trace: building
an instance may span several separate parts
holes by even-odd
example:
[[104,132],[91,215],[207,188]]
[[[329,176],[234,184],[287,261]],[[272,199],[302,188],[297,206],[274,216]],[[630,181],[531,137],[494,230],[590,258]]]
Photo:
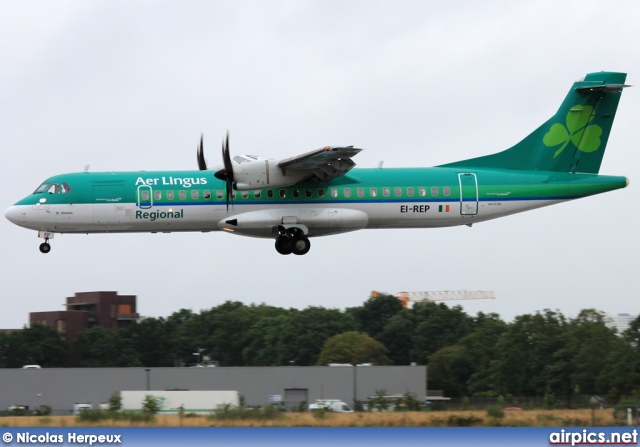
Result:
[[105,328],[126,328],[139,318],[136,307],[136,295],[119,295],[114,291],[77,292],[75,296],[66,298],[66,310],[60,311],[31,312],[29,316],[30,325],[39,324],[55,328],[65,340],[72,340],[83,330],[91,327],[98,326]]
[[639,316],[635,315],[631,315],[627,313],[620,313],[615,316],[609,315],[609,320],[608,327],[616,329],[618,335],[621,335],[624,331],[628,329],[631,322],[635,320]]
[[237,391],[242,394],[247,405],[261,405],[276,404],[288,409],[299,408],[320,399],[339,399],[350,404],[355,400],[364,401],[381,389],[388,395],[401,395],[407,392],[414,393],[418,401],[424,401],[426,392],[426,366],[374,366],[342,367],[316,366],[310,367],[285,366],[281,367],[199,367],[117,368],[48,368],[36,369],[0,368],[0,411],[14,405],[28,406],[30,412],[44,405],[50,406],[56,415],[71,414],[75,402],[88,404],[97,409],[101,403],[106,403],[112,394],[125,390],[149,391],[152,396],[154,390],[219,390]]

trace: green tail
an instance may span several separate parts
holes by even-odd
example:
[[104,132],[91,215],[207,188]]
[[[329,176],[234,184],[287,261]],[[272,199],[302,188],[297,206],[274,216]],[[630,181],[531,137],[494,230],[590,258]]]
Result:
[[442,165],[448,167],[488,168],[589,173],[598,173],[600,168],[623,87],[626,77],[626,73],[601,72],[588,74],[583,80],[575,82],[556,114],[541,126],[513,147],[499,153]]

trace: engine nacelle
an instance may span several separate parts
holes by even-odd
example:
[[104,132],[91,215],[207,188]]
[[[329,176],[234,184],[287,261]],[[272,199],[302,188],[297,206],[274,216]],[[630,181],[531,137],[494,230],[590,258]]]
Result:
[[270,209],[246,212],[231,216],[218,222],[218,228],[245,236],[262,237],[277,237],[277,228],[281,226],[285,228],[294,227],[301,228],[306,235],[317,236],[347,232],[366,228],[368,223],[368,215],[360,210],[327,208],[287,208],[283,209]]
[[285,175],[278,166],[278,160],[268,159],[263,159],[253,156],[234,156],[233,171],[235,184],[234,188],[241,191],[246,190],[259,189],[290,186],[311,177],[311,173],[304,171],[288,170]]

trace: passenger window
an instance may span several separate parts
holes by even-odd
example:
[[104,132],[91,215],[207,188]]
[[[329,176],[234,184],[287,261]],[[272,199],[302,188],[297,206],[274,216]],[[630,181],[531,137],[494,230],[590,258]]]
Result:
[[422,197],[426,196],[426,188],[424,187],[420,187],[419,190],[419,195]]
[[319,189],[318,192],[318,197],[322,198],[323,197],[325,196],[325,190],[323,189]]
[[268,191],[267,189],[267,197],[271,199],[272,197],[273,199],[274,195],[273,190],[269,189]]
[[247,199],[249,194],[248,195],[248,191],[241,191],[241,195],[243,199]]
[[182,190],[180,191],[179,192],[179,197],[181,200],[185,200],[186,198],[186,191]]
[[388,187],[384,187],[383,190],[383,195],[384,197],[388,197],[390,194],[390,189]]
[[362,188],[357,188],[357,196],[359,197],[363,197],[364,195],[364,189]]
[[414,195],[414,188],[412,187],[408,187],[407,190],[407,194],[409,197],[413,197]]
[[294,189],[293,192],[293,196],[294,198],[298,198],[300,195],[300,191],[296,189]]
[[260,199],[261,195],[261,191],[259,190],[254,190],[254,198],[259,199]]
[[235,199],[237,195],[236,191],[234,189],[231,193],[231,198]]
[[377,189],[375,188],[371,188],[370,191],[370,196],[373,197],[377,197]]
[[306,189],[305,192],[305,194],[307,198],[311,198],[312,196],[312,190],[310,189]]
[[199,198],[199,191],[195,190],[192,190],[191,193],[191,198],[194,199],[194,200]]
[[443,191],[444,196],[450,196],[450,187],[445,187],[444,186]]
[[174,191],[167,191],[167,199],[169,200],[173,200],[174,198]]
[[218,199],[222,199],[224,195],[222,190],[218,189],[217,191],[216,189],[216,198]]
[[211,197],[211,192],[209,190],[205,190],[203,193],[204,200],[205,199],[210,199]]
[[149,201],[149,191],[145,190],[143,191],[141,191],[141,200],[144,201]]
[[335,188],[331,188],[330,193],[331,193],[331,197],[333,198],[337,198],[338,196],[338,190]]
[[434,196],[438,196],[439,192],[438,188],[436,187],[432,187],[431,190],[431,195]]
[[394,192],[396,197],[400,197],[402,194],[402,189],[398,187],[396,187]]
[[161,191],[157,191],[157,189],[154,193],[154,196],[155,200],[161,200],[162,196],[162,195]]
[[286,191],[285,189],[281,189],[280,188],[279,193],[280,198],[286,198]]
[[351,189],[349,188],[345,188],[343,192],[345,197],[347,198],[351,197]]

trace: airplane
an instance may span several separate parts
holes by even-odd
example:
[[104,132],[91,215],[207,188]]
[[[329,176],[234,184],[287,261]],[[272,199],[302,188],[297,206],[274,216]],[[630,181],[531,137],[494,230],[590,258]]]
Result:
[[186,171],[126,172],[83,172],[58,175],[46,179],[34,192],[7,209],[5,217],[16,225],[36,231],[44,241],[39,247],[42,254],[51,252],[50,240],[56,233],[191,232],[223,231],[237,235],[274,239],[277,253],[303,255],[310,250],[310,238],[366,229],[447,227],[474,224],[538,208],[623,188],[630,184],[627,177],[598,175],[621,94],[625,87],[626,73],[599,72],[588,74],[575,82],[555,115],[514,146],[501,152],[432,167],[386,168],[356,168],[353,159],[361,150],[352,146],[329,146],[282,160],[267,159],[251,155],[231,156],[228,131],[222,145],[223,165],[210,169],[205,161],[202,135],[197,149],[198,170]]

